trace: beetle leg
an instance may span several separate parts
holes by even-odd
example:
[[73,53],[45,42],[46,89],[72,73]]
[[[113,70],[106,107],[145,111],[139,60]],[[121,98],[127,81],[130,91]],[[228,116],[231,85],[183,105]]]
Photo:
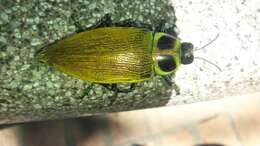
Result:
[[131,92],[135,89],[136,85],[136,83],[132,83],[130,86],[130,88],[126,89],[120,89],[116,86],[118,85],[116,83],[113,88],[115,92],[116,91],[119,93],[127,93]]
[[165,27],[166,20],[162,19],[163,20],[160,20],[154,31],[157,32],[162,32],[166,33],[175,37],[177,37],[177,35],[175,31],[174,32],[174,27],[166,28]]
[[109,98],[110,101],[109,106],[112,106],[116,100],[118,96],[118,92],[114,92],[114,94],[110,97]]
[[167,76],[162,76],[165,81],[167,84],[168,85],[171,87],[173,87],[176,93],[176,95],[180,95],[180,89],[178,85],[174,82],[172,82],[172,80],[171,75],[165,75]]
[[133,91],[133,89],[134,91],[136,87],[136,83],[131,83],[130,88],[126,89],[118,89],[118,92],[123,93],[128,93]]
[[112,85],[110,84],[98,84],[100,85],[107,89],[108,90],[113,90],[112,87]]
[[74,24],[78,30],[76,31],[77,33],[92,29],[103,27],[109,27],[113,25],[112,18],[111,20],[111,15],[109,14],[105,14],[105,16],[104,16],[95,24],[94,25],[87,28],[82,27],[78,21],[76,19],[74,15],[71,15],[71,18]]
[[161,20],[160,20],[157,26],[156,26],[154,31],[157,32],[164,32],[165,28],[165,25],[166,21],[167,20],[163,19]]
[[77,33],[85,31],[84,30],[84,29],[76,19],[74,15],[72,13],[71,18],[74,24],[77,29],[76,31]]
[[93,85],[95,84],[91,83],[88,87],[83,89],[83,94],[80,96],[75,98],[80,99],[82,100],[86,95],[88,97],[89,96],[89,92],[93,89]]
[[167,76],[162,76],[164,80],[167,84],[168,86],[172,87],[172,85],[173,83],[170,75],[165,75]]
[[174,82],[173,81],[172,85],[175,91],[176,95],[180,95],[180,87]]
[[112,23],[111,15],[109,14],[105,14],[96,24],[86,29],[93,29],[103,27],[109,27],[113,26],[113,21]]
[[168,34],[177,38],[177,34],[172,26],[171,28],[165,29],[164,32]]
[[107,89],[115,92],[116,93],[127,93],[131,92],[135,89],[136,85],[136,83],[132,83],[130,86],[130,88],[126,89],[119,89],[117,85],[118,84],[113,83],[115,84],[99,84],[101,85]]
[[114,92],[117,93],[119,92],[119,89],[117,88],[117,84],[113,83],[114,84],[99,84],[102,86],[106,88],[106,89]]
[[152,25],[136,21],[134,21],[131,19],[126,19],[126,20],[118,22],[117,21],[114,25],[118,27],[134,27],[141,28],[145,28],[149,30],[153,30],[153,29]]
[[114,94],[110,97],[109,98],[110,101],[109,106],[113,105],[113,104],[116,99],[118,95],[118,91],[113,89],[116,87],[116,84],[100,84],[102,83],[98,84],[102,86],[105,88],[110,91],[113,91]]

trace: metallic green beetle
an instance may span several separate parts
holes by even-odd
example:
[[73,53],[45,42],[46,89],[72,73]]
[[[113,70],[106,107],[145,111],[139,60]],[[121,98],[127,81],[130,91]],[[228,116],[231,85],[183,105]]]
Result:
[[[110,16],[106,15],[98,24],[84,31],[80,30],[79,32],[47,46],[42,49],[39,54],[40,61],[49,65],[67,74],[78,78],[84,80],[105,85],[112,84],[114,90],[117,83],[131,83],[131,88],[123,91],[128,91],[132,90],[135,84],[142,81],[148,80],[156,75],[161,75],[171,86],[171,76],[178,69],[181,64],[188,64],[192,63],[194,58],[193,53],[193,45],[190,43],[181,43],[173,31],[170,34],[166,33],[163,27],[163,23],[154,29],[150,26],[145,24],[141,24],[142,28],[137,26],[140,25],[135,22],[127,21],[117,23],[113,23]],[[81,27],[75,22],[76,26]]]

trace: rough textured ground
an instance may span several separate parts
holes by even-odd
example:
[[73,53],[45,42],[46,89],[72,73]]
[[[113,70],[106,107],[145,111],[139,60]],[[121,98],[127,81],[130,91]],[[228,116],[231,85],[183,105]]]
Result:
[[177,24],[180,33],[179,35],[182,40],[192,42],[198,48],[209,42],[212,39],[219,33],[220,35],[218,39],[205,49],[195,52],[195,56],[203,57],[217,64],[222,70],[221,72],[209,64],[200,60],[195,60],[193,64],[185,66],[182,66],[176,75],[176,81],[179,85],[181,89],[181,96],[173,97],[170,104],[181,104],[214,99],[232,95],[236,95],[260,91],[260,9],[260,0],[230,0],[226,1],[210,0],[212,1],[202,0],[195,1],[189,0],[174,0],[176,15],[178,19]]
[[52,42],[75,32],[76,29],[70,17],[73,13],[81,25],[87,27],[92,25],[107,13],[112,14],[112,19],[116,22],[127,19],[131,19],[148,23],[156,26],[159,19],[167,19],[167,26],[175,26],[175,14],[170,2],[163,0],[149,0],[141,1],[115,0],[111,1],[99,0],[80,0],[76,2],[68,0],[44,0],[40,1],[36,0],[18,0],[14,1],[6,0],[1,0],[0,3],[0,119],[1,123],[28,120],[34,120],[76,116],[83,114],[89,114],[96,112],[118,111],[165,105],[171,97],[172,90],[158,77],[146,82],[138,84],[137,88],[134,92],[127,94],[119,94],[112,106],[110,100],[113,96],[113,93],[96,84],[93,89],[88,91],[86,96],[85,90],[90,86],[90,83],[86,82],[70,77],[43,64],[40,64],[35,56],[36,51],[42,47]]

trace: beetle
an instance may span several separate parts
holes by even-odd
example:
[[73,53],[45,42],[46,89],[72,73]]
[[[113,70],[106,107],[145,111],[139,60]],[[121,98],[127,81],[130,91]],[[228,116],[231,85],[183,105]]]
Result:
[[[110,15],[106,14],[97,24],[84,30],[72,16],[74,22],[78,29],[77,33],[71,35],[42,48],[39,53],[39,58],[40,62],[50,65],[54,68],[74,77],[87,81],[100,84],[111,90],[115,90],[118,92],[129,92],[133,90],[136,84],[136,83],[148,80],[157,75],[162,76],[169,85],[173,84],[171,77],[177,70],[181,64],[188,64],[192,63],[194,59],[193,50],[193,44],[186,42],[181,42],[173,30],[165,29],[165,22],[163,19],[158,26],[154,28],[150,25],[127,20],[121,22],[113,23]],[[128,83],[131,85],[129,89],[120,90],[117,86],[118,83]]]

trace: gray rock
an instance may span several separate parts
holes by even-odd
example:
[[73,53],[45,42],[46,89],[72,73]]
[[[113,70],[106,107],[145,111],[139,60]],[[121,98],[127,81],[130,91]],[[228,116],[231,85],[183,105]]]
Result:
[[113,0],[109,1],[101,0],[96,1],[94,0],[75,1],[71,3],[65,1],[53,0],[50,3],[44,0],[40,1],[20,1],[18,6],[14,1],[5,0],[1,0],[0,5],[6,9],[4,14],[0,8],[0,17],[7,25],[0,24],[0,41],[7,45],[6,51],[1,51],[0,53],[6,63],[0,64],[5,71],[0,71],[0,99],[8,99],[4,106],[0,106],[0,123],[4,122],[8,123],[46,119],[63,117],[73,117],[80,116],[87,113],[90,114],[104,112],[121,111],[152,107],[161,106],[165,105],[171,97],[172,88],[166,86],[160,77],[155,77],[143,83],[139,83],[134,91],[128,94],[119,93],[117,95],[99,85],[93,85],[88,82],[84,82],[66,75],[46,65],[39,62],[36,53],[39,49],[76,31],[76,29],[71,18],[72,13],[83,27],[91,26],[97,22],[106,13],[111,13],[113,21],[117,22],[121,20],[131,19],[148,23],[155,27],[162,18],[166,20],[168,25],[175,26],[175,14],[173,9],[167,0],[156,0],[158,1],[147,0],[141,1],[137,0],[129,2],[130,1]]

